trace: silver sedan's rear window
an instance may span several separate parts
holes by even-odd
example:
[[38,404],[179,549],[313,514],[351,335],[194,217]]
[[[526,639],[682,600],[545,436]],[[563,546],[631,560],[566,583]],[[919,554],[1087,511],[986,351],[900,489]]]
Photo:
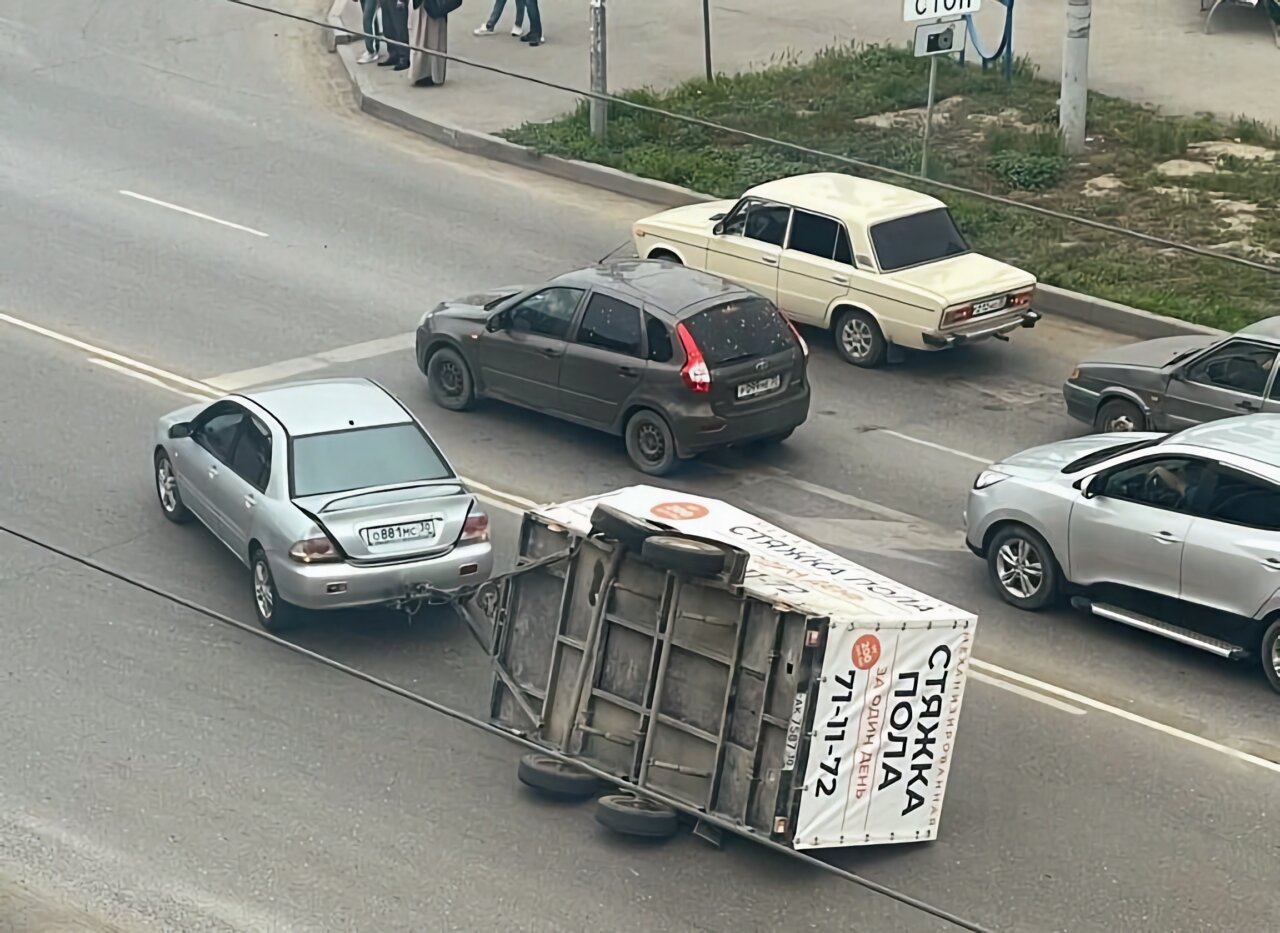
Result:
[[373,487],[437,480],[453,476],[438,451],[416,424],[406,423],[297,437],[293,441],[290,462],[292,495],[296,497],[337,493]]

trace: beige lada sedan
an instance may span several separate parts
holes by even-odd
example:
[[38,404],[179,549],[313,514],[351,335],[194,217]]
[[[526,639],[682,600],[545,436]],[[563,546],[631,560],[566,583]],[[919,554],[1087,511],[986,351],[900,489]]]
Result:
[[671,209],[639,220],[633,226],[633,241],[640,258],[663,259],[716,274],[766,296],[798,323],[831,330],[837,350],[849,362],[862,367],[878,367],[897,349],[937,350],[992,337],[1001,339],[1018,327],[1033,327],[1041,316],[1031,308],[1037,282],[1032,274],[972,251],[943,202],[910,189],[837,173],[812,173],[771,181],[748,190],[740,199],[716,201]]

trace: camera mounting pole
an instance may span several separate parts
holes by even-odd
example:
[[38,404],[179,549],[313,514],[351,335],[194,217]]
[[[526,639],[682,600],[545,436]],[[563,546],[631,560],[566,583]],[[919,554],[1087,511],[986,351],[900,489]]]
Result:
[[929,57],[930,63],[926,110],[923,129],[920,177],[928,177],[928,154],[936,96],[939,57],[963,52],[968,32],[962,15],[978,11],[981,0],[904,0],[904,21],[909,22],[932,19],[932,22],[921,22],[915,29],[914,49],[916,57]]

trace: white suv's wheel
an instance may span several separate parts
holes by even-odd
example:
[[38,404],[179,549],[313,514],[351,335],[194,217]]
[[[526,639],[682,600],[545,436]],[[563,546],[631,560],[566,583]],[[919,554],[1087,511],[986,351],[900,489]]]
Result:
[[987,549],[989,575],[1001,599],[1018,608],[1034,612],[1057,601],[1061,589],[1062,579],[1061,572],[1049,546],[1034,530],[1022,525],[1009,525],[997,532]]
[[1263,672],[1272,688],[1280,693],[1280,619],[1276,619],[1265,631],[1262,638],[1260,648],[1260,658],[1262,662]]

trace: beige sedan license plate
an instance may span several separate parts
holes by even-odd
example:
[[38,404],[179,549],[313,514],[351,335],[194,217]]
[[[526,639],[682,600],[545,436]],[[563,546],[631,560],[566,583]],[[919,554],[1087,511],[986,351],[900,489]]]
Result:
[[974,303],[973,308],[974,315],[979,315],[996,311],[1001,309],[1006,306],[1008,299],[1006,295],[1000,297]]

